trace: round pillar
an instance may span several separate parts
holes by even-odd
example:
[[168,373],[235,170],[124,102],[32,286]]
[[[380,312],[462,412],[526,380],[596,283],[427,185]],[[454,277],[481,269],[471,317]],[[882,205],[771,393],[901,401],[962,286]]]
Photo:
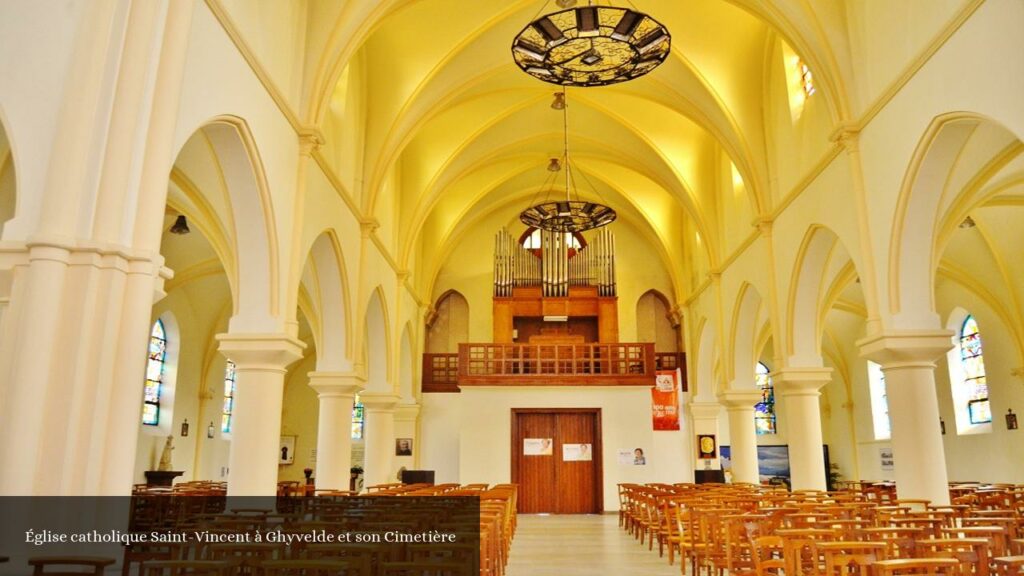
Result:
[[351,435],[352,413],[355,395],[365,384],[365,378],[355,374],[332,372],[309,372],[310,386],[318,393],[319,405],[316,474],[315,478],[316,488],[322,490],[345,490],[349,489],[352,444]]
[[380,484],[393,483],[397,481],[391,474],[394,460],[395,444],[395,410],[400,396],[388,393],[376,393],[364,392],[359,396],[364,407],[365,420],[364,443],[364,467],[365,487]]
[[301,358],[305,346],[302,342],[284,334],[265,334],[246,335],[224,334],[218,336],[220,352],[236,364],[236,388],[229,462],[228,496],[276,496],[278,471],[278,450],[280,439],[284,381],[287,367]]
[[878,363],[885,374],[889,411],[892,423],[892,443],[897,492],[900,499],[925,499],[936,505],[949,505],[949,490],[934,374],[936,361],[952,348],[952,330],[904,330],[878,333],[857,342],[862,356]]
[[785,368],[772,374],[773,382],[785,405],[785,425],[788,433],[791,476],[791,489],[796,490],[813,490],[824,491],[828,489],[824,458],[823,439],[820,408],[820,391],[831,379],[831,368]]
[[730,441],[732,469],[732,479],[734,483],[743,483],[760,484],[760,479],[758,464],[756,433],[754,419],[754,405],[761,399],[761,392],[754,390],[732,390],[721,393],[719,398],[726,407],[729,419]]

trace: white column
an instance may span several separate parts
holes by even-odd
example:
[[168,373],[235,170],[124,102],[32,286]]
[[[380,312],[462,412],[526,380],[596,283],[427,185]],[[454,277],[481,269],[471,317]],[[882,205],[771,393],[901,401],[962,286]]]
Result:
[[889,407],[892,423],[892,442],[897,494],[901,499],[926,499],[937,505],[949,504],[948,482],[934,375],[936,361],[952,348],[952,332],[944,330],[882,332],[857,342],[862,356],[879,363],[885,375]]
[[397,482],[396,478],[391,475],[394,460],[395,442],[395,409],[399,398],[396,394],[373,392],[364,392],[359,396],[364,408],[365,421],[364,442],[364,485],[368,487],[373,485]]
[[754,390],[731,390],[719,394],[720,401],[726,405],[729,418],[730,442],[732,469],[732,482],[737,483],[747,483],[758,484],[760,480],[758,464],[757,443],[754,419],[754,406],[761,398],[761,392]]
[[[705,469],[720,470],[721,466],[720,456],[710,460],[697,460],[699,448],[696,444],[696,438],[700,435],[714,435],[716,439],[716,444],[720,444],[720,438],[718,430],[718,421],[723,408],[718,402],[692,402],[688,407],[693,425],[693,439],[694,453],[692,457],[696,463],[694,467],[695,470]],[[707,463],[711,464],[709,468],[704,468]]]
[[161,262],[136,261],[131,263],[124,290],[122,316],[119,323],[121,332],[112,369],[113,379],[104,434],[97,435],[103,444],[99,449],[103,455],[99,486],[99,495],[131,495],[143,390],[142,383],[145,372],[153,303],[157,293],[162,294],[162,280],[157,278]]
[[772,374],[773,385],[785,404],[785,425],[788,437],[792,490],[827,490],[827,479],[824,464],[823,440],[819,398],[821,389],[831,380],[832,368],[785,368]]
[[217,337],[220,343],[219,351],[236,364],[236,384],[229,465],[228,496],[271,496],[276,494],[278,471],[278,450],[280,439],[284,381],[287,367],[302,357],[303,343],[285,334],[222,334]]
[[351,435],[352,413],[355,395],[365,386],[365,379],[361,376],[349,373],[331,372],[309,372],[310,386],[318,393],[319,405],[316,472],[315,480],[317,489],[348,490],[350,479],[352,440]]
[[6,334],[12,340],[3,344],[11,346],[10,373],[6,375],[3,415],[0,426],[4,441],[0,443],[0,494],[12,495],[58,494],[49,487],[40,488],[37,481],[48,458],[61,458],[63,454],[44,454],[42,449],[47,431],[47,398],[53,385],[50,374],[56,356],[61,305],[70,255],[67,247],[41,242],[28,244],[28,266],[17,272],[24,275],[24,285],[18,294],[20,301],[13,301],[9,321],[12,325]]

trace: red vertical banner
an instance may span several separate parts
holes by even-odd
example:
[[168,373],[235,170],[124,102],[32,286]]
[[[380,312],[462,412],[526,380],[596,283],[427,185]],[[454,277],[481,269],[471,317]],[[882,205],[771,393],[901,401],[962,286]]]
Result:
[[679,406],[679,379],[678,370],[671,371],[658,371],[656,377],[656,383],[652,390],[652,407],[653,427],[654,431],[680,431]]

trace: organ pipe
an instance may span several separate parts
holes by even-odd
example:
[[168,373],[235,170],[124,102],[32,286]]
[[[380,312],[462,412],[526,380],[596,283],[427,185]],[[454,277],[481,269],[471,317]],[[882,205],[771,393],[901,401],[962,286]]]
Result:
[[615,236],[606,228],[598,229],[590,244],[576,251],[570,259],[571,237],[566,234],[546,231],[540,233],[540,258],[535,252],[520,245],[517,238],[506,229],[499,230],[495,238],[494,269],[494,296],[499,297],[512,297],[514,288],[541,286],[543,297],[567,297],[571,286],[596,286],[599,296],[609,297],[617,295]]

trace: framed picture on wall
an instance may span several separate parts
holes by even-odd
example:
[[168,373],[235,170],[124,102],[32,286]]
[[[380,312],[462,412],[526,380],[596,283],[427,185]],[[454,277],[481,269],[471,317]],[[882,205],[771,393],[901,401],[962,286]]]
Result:
[[294,463],[296,443],[297,436],[291,435],[289,436],[281,436],[279,451],[279,465],[288,465]]
[[409,438],[397,438],[395,446],[395,456],[413,456],[413,439]]
[[715,435],[698,435],[698,459],[713,459],[717,457],[717,447]]

